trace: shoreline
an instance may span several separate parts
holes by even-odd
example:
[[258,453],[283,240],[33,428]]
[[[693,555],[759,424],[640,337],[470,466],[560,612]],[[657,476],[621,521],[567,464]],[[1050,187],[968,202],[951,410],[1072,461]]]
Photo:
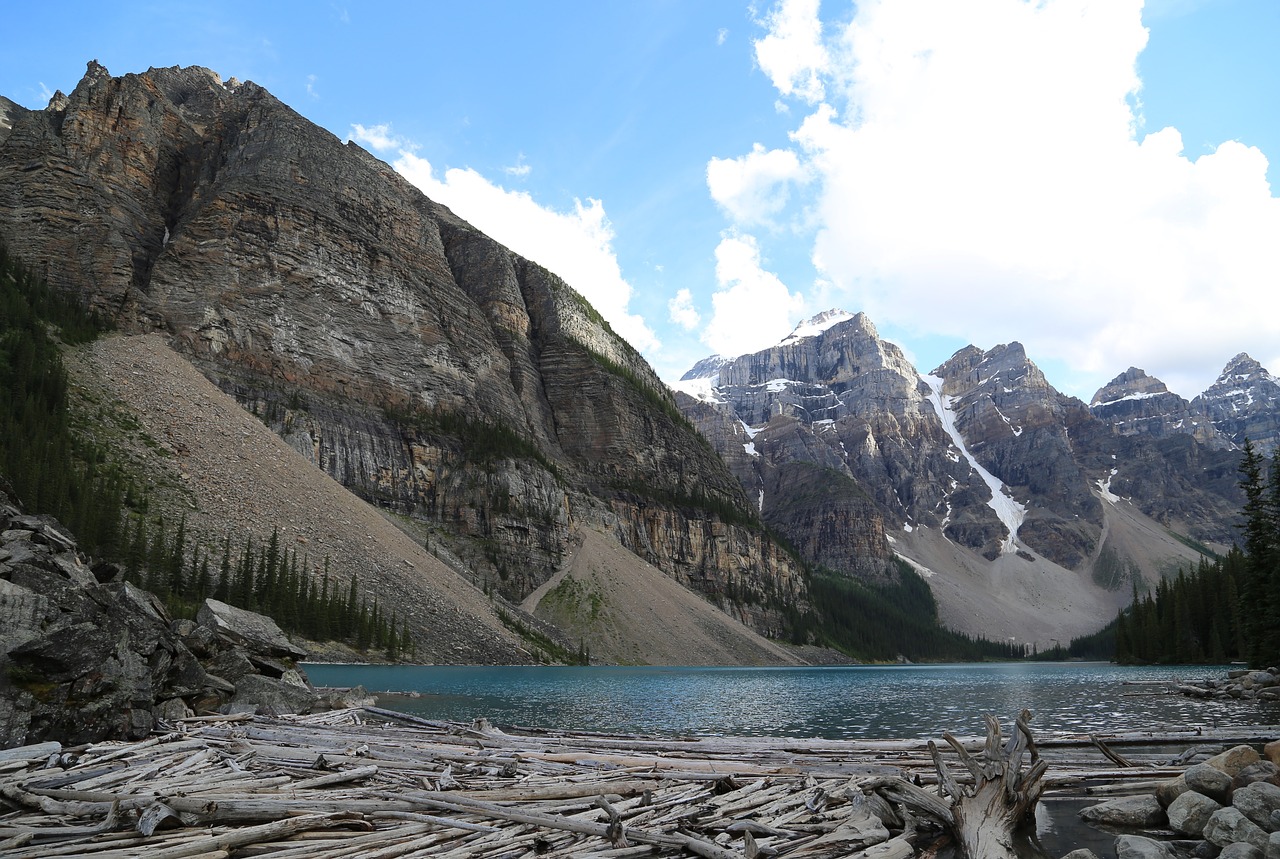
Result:
[[[766,737],[663,737],[542,729],[498,730],[483,719],[469,724],[435,721],[377,707],[360,707],[307,716],[215,716],[186,718],[146,740],[65,749],[55,743],[0,752],[0,796],[21,810],[0,816],[0,853],[26,859],[68,855],[117,859],[128,856],[227,856],[252,844],[252,854],[287,857],[352,855],[435,856],[458,850],[477,856],[517,855],[523,849],[554,857],[597,855],[698,855],[723,859],[751,855],[746,842],[787,855],[816,857],[853,832],[846,825],[870,797],[864,791],[878,779],[902,778],[927,787],[938,783],[927,739],[837,740]],[[1121,768],[1104,757],[1090,735],[1061,733],[1036,736],[1039,752],[1049,764],[1044,801],[1060,809],[1123,792],[1128,784],[1173,778],[1185,768],[1166,761],[1174,749],[1280,737],[1280,725],[1095,735],[1108,746],[1122,746],[1138,766]],[[964,737],[960,745],[976,753],[985,738]],[[1171,750],[1155,756],[1140,750],[1155,744]],[[943,744],[942,756],[955,765],[956,755]],[[613,854],[621,840],[634,852]]]

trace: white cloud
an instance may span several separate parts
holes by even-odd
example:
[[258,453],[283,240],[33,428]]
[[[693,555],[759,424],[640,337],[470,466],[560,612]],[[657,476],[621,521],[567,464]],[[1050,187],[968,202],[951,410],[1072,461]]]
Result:
[[679,290],[675,297],[668,301],[669,320],[687,331],[695,330],[701,321],[701,317],[693,305],[693,299],[691,291],[687,288]]
[[53,98],[54,92],[48,89],[47,85],[42,81],[39,82],[41,100],[46,104]]
[[828,69],[830,60],[822,38],[822,26],[818,14],[819,0],[782,0],[774,11],[761,21],[769,31],[767,36],[754,42],[757,63],[784,96],[796,96],[812,103],[821,100],[824,94],[823,73]]
[[711,196],[737,223],[746,226],[769,224],[786,206],[791,182],[804,180],[803,171],[797,156],[793,151],[776,149],[766,151],[762,145],[757,143],[751,152],[739,158],[712,158],[707,166],[706,177]]
[[634,289],[623,276],[612,246],[614,234],[600,199],[575,200],[573,211],[563,212],[538,204],[528,193],[503,189],[471,169],[449,169],[439,178],[429,162],[403,147],[392,167],[422,191],[515,252],[542,265],[559,275],[593,305],[618,333],[641,351],[657,351],[662,344],[642,317],[628,310]]
[[306,91],[309,96],[314,99],[319,99],[319,95],[315,88],[318,77],[314,74],[308,74],[306,81]]
[[412,150],[416,148],[403,139],[393,134],[389,123],[384,123],[367,127],[360,124],[353,124],[347,137],[348,141],[353,140],[370,148],[377,152],[389,152],[393,150]]
[[525,178],[532,172],[532,166],[526,163],[524,154],[522,151],[518,156],[516,164],[509,166],[503,168],[503,172],[511,176],[518,178]]
[[726,28],[718,28],[716,39],[716,43],[719,47],[725,44],[729,35],[729,30]]
[[793,326],[791,322],[805,310],[805,302],[801,295],[792,293],[777,275],[764,269],[758,245],[754,237],[744,234],[730,233],[723,236],[715,252],[718,289],[712,296],[713,316],[701,338],[716,354],[735,356],[769,347],[784,338]]
[[[1229,141],[1191,161],[1175,129],[1139,133],[1137,58],[1147,43],[1140,0],[983,0],[979,2],[863,0],[847,24],[827,27],[824,47],[813,2],[786,0],[764,20],[771,31],[756,43],[757,60],[782,96],[797,95],[814,103],[793,133],[799,169],[812,176],[807,200],[816,227],[812,255],[831,297],[881,323],[968,339],[984,347],[1019,338],[1035,360],[1058,360],[1104,381],[1131,364],[1145,368],[1188,397],[1205,387],[1228,357],[1243,349],[1266,355],[1280,336],[1280,204],[1266,183],[1266,158],[1259,150]],[[711,193],[737,223],[754,224],[771,198],[753,198],[770,174],[747,167],[763,153],[757,148],[742,158],[711,162],[727,173]]]

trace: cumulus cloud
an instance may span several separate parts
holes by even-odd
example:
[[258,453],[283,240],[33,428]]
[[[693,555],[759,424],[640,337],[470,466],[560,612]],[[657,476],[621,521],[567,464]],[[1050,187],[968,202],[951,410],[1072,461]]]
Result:
[[738,224],[746,226],[769,224],[785,207],[788,199],[790,182],[803,180],[803,171],[796,153],[789,150],[766,150],[757,142],[750,153],[739,158],[712,158],[707,166],[706,175],[707,184],[712,197]]
[[[792,135],[796,164],[781,171],[812,176],[805,201],[813,226],[812,259],[832,298],[883,323],[970,340],[983,347],[1019,338],[1034,359],[1063,361],[1080,373],[1081,385],[1104,381],[1131,364],[1145,368],[1188,397],[1202,390],[1231,355],[1245,349],[1266,363],[1280,337],[1280,204],[1266,182],[1267,159],[1258,149],[1230,141],[1195,159],[1187,157],[1176,128],[1141,133],[1137,60],[1147,41],[1140,0],[984,0],[980,2],[863,0],[847,22],[822,28],[811,0],[784,0],[764,21],[769,33],[755,43],[757,60],[782,97],[807,102]],[[740,158],[712,161],[707,170],[712,195],[732,219],[745,227],[772,213],[762,147]],[[728,332],[717,305],[710,331]]]
[[377,152],[384,153],[403,149],[412,151],[414,147],[407,141],[393,134],[389,123],[385,123],[367,127],[360,124],[353,124],[347,136],[348,141],[353,140]]
[[662,344],[644,319],[628,309],[634,288],[623,276],[612,245],[614,233],[600,199],[575,200],[573,211],[562,212],[539,204],[528,193],[506,190],[473,170],[453,168],[438,177],[429,161],[402,148],[392,166],[422,191],[515,252],[538,263],[559,275],[593,305],[618,333],[641,351],[657,351]]
[[765,269],[756,239],[749,234],[730,233],[723,236],[715,251],[717,290],[712,296],[713,316],[703,333],[702,340],[713,352],[723,355],[740,355],[766,348],[783,339],[792,328],[791,320],[806,310],[802,295],[792,293],[777,275]]
[[675,297],[668,301],[669,320],[678,325],[686,331],[694,330],[701,323],[701,316],[693,305],[693,299],[691,291],[686,288],[678,291]]
[[754,42],[757,63],[783,95],[790,96],[795,95],[809,102],[820,101],[824,95],[823,74],[828,71],[830,59],[822,38],[822,26],[819,16],[819,0],[784,0],[761,21],[768,31],[766,36]]

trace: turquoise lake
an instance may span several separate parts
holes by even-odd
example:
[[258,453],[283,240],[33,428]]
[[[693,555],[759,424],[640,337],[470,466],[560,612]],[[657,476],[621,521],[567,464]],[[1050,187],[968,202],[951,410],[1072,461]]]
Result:
[[989,712],[1008,724],[1023,707],[1034,712],[1033,728],[1043,731],[1110,731],[1176,727],[1280,724],[1280,703],[1200,701],[1165,692],[1174,680],[1225,676],[1226,666],[1121,667],[1103,663],[993,663],[989,664],[778,668],[393,666],[310,664],[305,670],[317,686],[364,686],[371,691],[416,693],[421,696],[386,695],[379,705],[433,719],[468,722],[482,716],[500,725],[668,735],[724,735],[853,738],[908,738],[936,736],[946,729],[958,734],[982,734],[982,715]]

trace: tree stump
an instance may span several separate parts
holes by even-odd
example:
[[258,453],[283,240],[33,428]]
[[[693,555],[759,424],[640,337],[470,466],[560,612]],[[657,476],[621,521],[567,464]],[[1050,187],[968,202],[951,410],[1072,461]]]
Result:
[[[863,784],[863,789],[875,789],[887,798],[935,821],[951,833],[960,859],[1015,859],[1014,834],[1017,829],[1033,824],[1035,807],[1043,791],[1047,764],[1040,758],[1028,726],[1032,714],[1024,709],[1016,721],[1013,733],[1005,741],[998,720],[986,715],[987,736],[984,750],[977,756],[970,755],[953,735],[944,732],[943,738],[958,756],[969,777],[962,781],[944,764],[937,744],[930,742],[929,747],[939,778],[940,795],[929,792],[898,778],[877,778]],[[1023,757],[1030,753],[1030,765],[1024,772]]]

